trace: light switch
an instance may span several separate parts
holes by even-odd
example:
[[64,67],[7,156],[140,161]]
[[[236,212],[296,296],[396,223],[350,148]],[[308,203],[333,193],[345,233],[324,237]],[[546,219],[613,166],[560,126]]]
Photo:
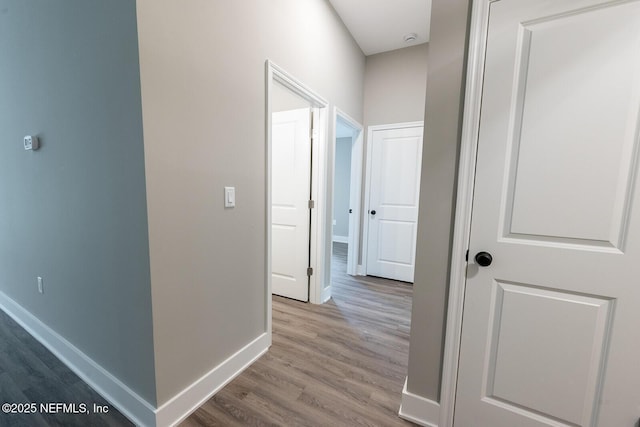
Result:
[[235,207],[235,187],[224,187],[225,208],[231,208]]

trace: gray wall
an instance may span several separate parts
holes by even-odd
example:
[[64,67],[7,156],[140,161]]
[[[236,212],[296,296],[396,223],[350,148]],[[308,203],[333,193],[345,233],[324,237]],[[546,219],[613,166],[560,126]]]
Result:
[[[19,304],[152,404],[156,402],[146,210],[143,142],[138,58],[135,1],[128,0],[89,1],[0,0],[0,290]],[[42,148],[35,152],[25,152],[21,139],[27,134],[38,134],[42,140]],[[36,276],[44,277],[44,295],[37,292]]]
[[455,188],[461,129],[466,55],[465,49],[469,4],[469,0],[433,0],[425,117],[425,126],[416,265],[413,301],[407,389],[411,392],[435,401],[439,400],[440,379],[450,260],[451,237],[455,204]]
[[350,188],[351,168],[351,160],[352,138],[347,137],[336,139],[334,196],[333,219],[336,220],[336,224],[333,228],[333,236],[348,237],[349,229]]
[[364,112],[364,122],[365,130],[368,126],[413,121],[420,121],[424,119],[425,96],[427,77],[427,61],[428,43],[378,54],[367,57],[365,73]]
[[[266,330],[265,257],[265,60],[270,59],[356,120],[362,120],[364,56],[326,0],[230,1],[191,0],[137,0],[143,101],[155,345],[158,403],[162,404],[260,335]],[[236,209],[223,208],[223,186],[236,186]],[[331,239],[329,226],[326,238]]]

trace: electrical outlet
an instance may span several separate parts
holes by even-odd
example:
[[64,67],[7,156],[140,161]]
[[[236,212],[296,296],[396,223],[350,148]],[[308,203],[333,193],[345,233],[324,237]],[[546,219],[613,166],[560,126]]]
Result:
[[38,292],[42,294],[44,293],[43,286],[43,281],[42,277],[37,277],[38,291]]

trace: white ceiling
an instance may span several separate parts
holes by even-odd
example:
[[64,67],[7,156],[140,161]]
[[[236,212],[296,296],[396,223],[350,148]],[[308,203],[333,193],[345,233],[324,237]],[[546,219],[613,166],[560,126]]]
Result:
[[[359,45],[366,56],[423,43],[429,41],[429,31],[431,4],[431,0],[329,0]],[[409,33],[414,33],[418,36],[415,41],[408,43],[402,38]]]

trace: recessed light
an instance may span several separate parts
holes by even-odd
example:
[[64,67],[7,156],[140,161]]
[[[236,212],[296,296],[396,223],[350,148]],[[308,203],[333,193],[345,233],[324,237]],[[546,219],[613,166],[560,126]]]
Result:
[[416,40],[417,38],[417,34],[415,33],[408,33],[403,37],[404,41],[408,43]]

